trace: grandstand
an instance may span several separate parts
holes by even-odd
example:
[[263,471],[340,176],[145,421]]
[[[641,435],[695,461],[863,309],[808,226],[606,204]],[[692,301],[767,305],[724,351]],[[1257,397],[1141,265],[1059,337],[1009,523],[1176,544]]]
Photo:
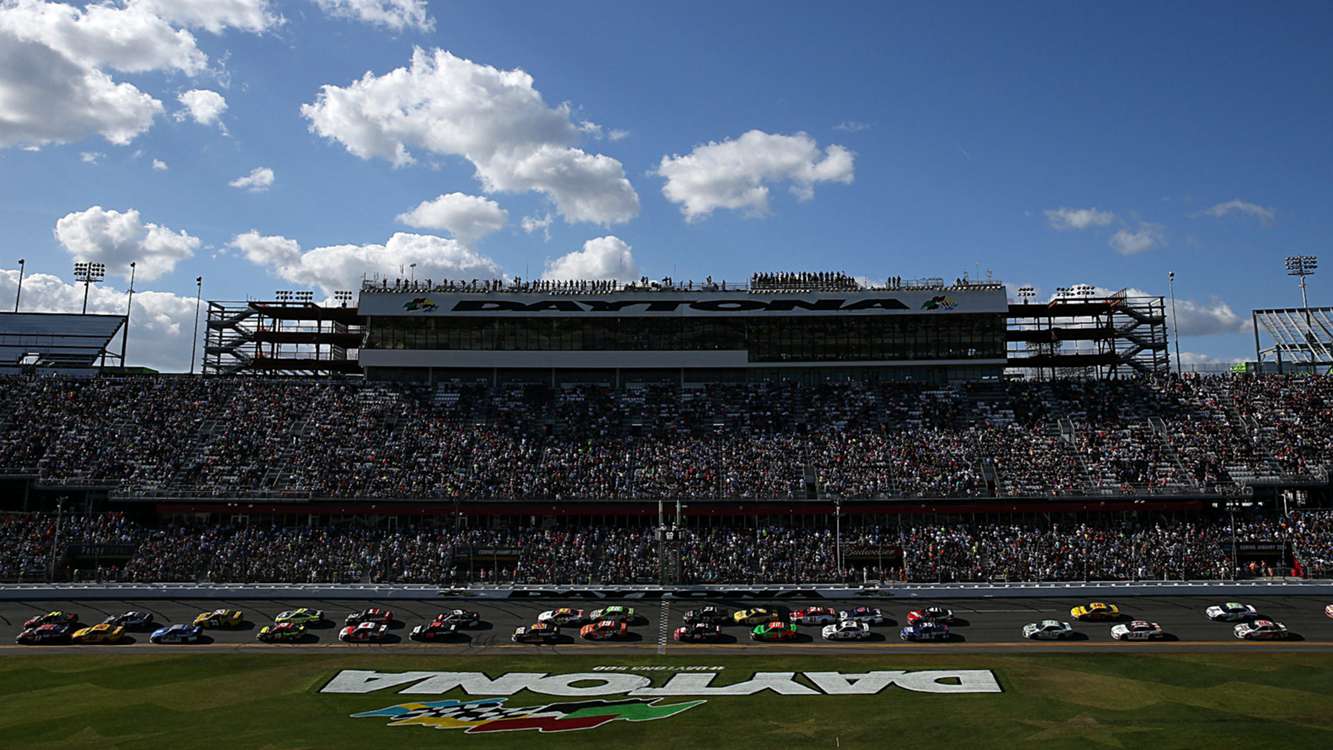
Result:
[[109,358],[114,365],[120,365],[122,352],[111,344],[126,322],[125,316],[52,313],[16,313],[0,312],[0,374],[40,371],[56,371],[69,375],[90,375],[96,367],[104,366]]

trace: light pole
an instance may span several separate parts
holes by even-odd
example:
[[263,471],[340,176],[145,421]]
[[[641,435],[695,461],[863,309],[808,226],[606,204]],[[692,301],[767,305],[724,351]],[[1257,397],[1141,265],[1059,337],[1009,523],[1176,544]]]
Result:
[[198,328],[202,291],[202,275],[196,277],[197,294],[196,299],[196,308],[194,322],[194,330],[192,338],[192,348],[190,374],[194,374],[194,368],[196,356],[198,340]]
[[74,277],[76,282],[81,282],[85,285],[82,313],[86,316],[90,286],[93,283],[100,283],[105,277],[105,264],[79,261],[74,263]]
[[1175,274],[1172,270],[1168,275],[1171,304],[1172,327],[1173,331],[1172,335],[1175,343],[1175,349],[1176,369],[1177,375],[1183,374],[1181,369],[1180,348],[1180,341],[1178,331],[1178,320],[1176,310],[1176,305],[1174,291],[1174,278]]
[[[1308,346],[1312,344],[1313,338],[1311,315],[1308,303],[1306,277],[1314,274],[1316,270],[1318,261],[1317,256],[1286,256],[1285,263],[1288,275],[1298,277],[1305,317],[1307,325],[1306,337]],[[1313,361],[1313,353],[1311,349],[1311,361]]]
[[18,280],[14,310],[15,314],[19,312],[19,306],[21,298],[22,283],[23,283],[26,260],[20,258],[18,262],[20,274]]
[[128,292],[127,308],[122,339],[121,358],[121,367],[123,371],[126,366],[126,357],[128,333],[132,308],[136,268],[136,262],[130,262],[131,275]]

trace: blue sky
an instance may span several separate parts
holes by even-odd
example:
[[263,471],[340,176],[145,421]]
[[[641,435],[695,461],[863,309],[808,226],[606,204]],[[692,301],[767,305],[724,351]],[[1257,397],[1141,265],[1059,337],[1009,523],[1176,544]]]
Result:
[[[1167,271],[1175,270],[1187,359],[1225,361],[1253,353],[1248,310],[1298,302],[1296,285],[1282,273],[1283,255],[1318,254],[1333,232],[1328,207],[1333,160],[1333,7],[1326,3],[1244,4],[637,2],[420,2],[416,0],[130,0],[106,5],[0,0],[0,269],[0,295],[12,301],[18,258],[27,258],[24,309],[69,307],[79,296],[62,284],[75,257],[106,261],[114,273],[134,257],[153,278],[135,284],[146,296],[131,336],[146,343],[130,358],[165,367],[183,366],[196,274],[205,275],[205,297],[236,299],[297,287],[326,293],[413,258],[437,276],[569,274],[744,279],[754,270],[840,270],[869,277],[985,275],[1050,291],[1076,282],[1165,293]],[[219,115],[181,103],[186,91],[211,91],[227,104]],[[118,104],[79,107],[90,88],[120,86]],[[115,310],[126,283],[113,275],[93,304]],[[460,193],[422,213],[415,227],[398,218],[420,203]],[[272,185],[237,183],[231,183],[265,168]],[[132,53],[104,43],[142,33]],[[1327,300],[1315,276],[1312,302]]]

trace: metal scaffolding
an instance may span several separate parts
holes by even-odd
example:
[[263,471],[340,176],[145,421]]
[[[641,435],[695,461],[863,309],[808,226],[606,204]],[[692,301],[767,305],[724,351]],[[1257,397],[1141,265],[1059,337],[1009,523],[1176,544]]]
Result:
[[[1256,361],[1259,369],[1263,371],[1265,361],[1271,358],[1280,373],[1287,367],[1315,371],[1321,368],[1333,368],[1333,307],[1302,308],[1288,308],[1258,309],[1251,311],[1255,337]],[[1272,343],[1264,348],[1261,333],[1266,333]]]
[[208,309],[203,371],[205,375],[257,374],[270,375],[316,375],[357,374],[361,372],[356,353],[362,342],[365,323],[355,307],[327,307],[308,301],[297,301],[287,298],[273,301],[208,302]]

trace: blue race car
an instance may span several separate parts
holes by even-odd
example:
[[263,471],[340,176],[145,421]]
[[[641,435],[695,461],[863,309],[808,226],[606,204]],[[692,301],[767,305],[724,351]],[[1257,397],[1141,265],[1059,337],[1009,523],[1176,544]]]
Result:
[[150,637],[150,642],[156,644],[189,643],[198,643],[202,638],[203,631],[201,627],[185,623],[178,623],[155,630]]
[[950,633],[948,625],[938,621],[921,620],[902,628],[900,632],[900,638],[905,641],[946,641],[950,639]]

